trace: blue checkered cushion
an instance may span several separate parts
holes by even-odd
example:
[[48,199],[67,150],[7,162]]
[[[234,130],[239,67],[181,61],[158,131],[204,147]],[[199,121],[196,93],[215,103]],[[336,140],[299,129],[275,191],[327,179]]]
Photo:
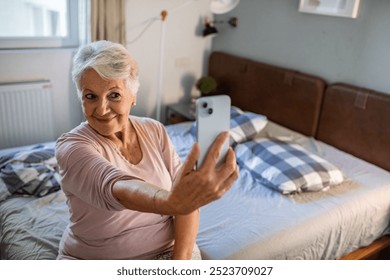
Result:
[[335,166],[326,160],[306,150],[300,145],[265,139],[259,139],[261,140],[251,141],[238,145],[235,149],[237,160],[240,167],[248,169],[257,181],[264,185],[285,194],[309,191],[315,191],[324,190],[334,185],[340,184],[344,179],[343,173]]
[[[238,108],[239,107],[231,106],[230,123],[230,144],[233,145],[252,139],[266,126],[267,122],[267,117],[263,115],[250,112],[245,112]],[[194,122],[192,126],[190,131],[193,136],[196,137],[196,122]]]
[[263,115],[257,114],[250,112],[245,112],[240,109],[236,107],[232,106],[231,109],[230,134],[231,138],[231,142],[235,144],[239,143],[244,142],[253,138],[266,126],[267,122],[267,117]]
[[0,201],[4,200],[13,195],[27,195],[40,197],[60,189],[61,178],[58,172],[58,166],[56,161],[54,148],[49,148],[42,145],[38,145],[26,150],[14,152],[11,152],[0,156]]

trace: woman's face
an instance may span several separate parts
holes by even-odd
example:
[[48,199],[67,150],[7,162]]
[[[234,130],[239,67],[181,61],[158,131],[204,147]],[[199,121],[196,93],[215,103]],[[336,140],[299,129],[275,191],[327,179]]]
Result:
[[118,132],[125,130],[128,124],[128,118],[131,108],[135,101],[135,95],[127,88],[125,80],[106,80],[100,77],[96,71],[92,69],[88,69],[83,75],[80,82],[82,93],[82,102],[83,112],[89,124],[94,129],[100,134],[104,136],[110,136]]

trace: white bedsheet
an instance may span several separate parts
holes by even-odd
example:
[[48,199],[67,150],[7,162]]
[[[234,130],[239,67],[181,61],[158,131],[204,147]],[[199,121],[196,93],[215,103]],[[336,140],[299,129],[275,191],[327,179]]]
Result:
[[[223,198],[200,209],[200,223],[197,243],[204,259],[336,259],[358,248],[369,244],[379,237],[389,232],[390,216],[390,173],[386,171],[316,140],[306,137],[271,122],[267,126],[257,137],[273,137],[299,143],[333,163],[343,171],[347,178],[346,182],[325,192],[315,193],[304,193],[288,196],[279,193],[255,182],[248,171],[241,169],[239,178],[233,187]],[[176,127],[173,132],[168,128],[169,132],[174,135],[173,140],[184,160],[187,145],[182,143]],[[184,132],[187,143],[191,143],[188,132]],[[182,123],[183,132],[191,125]]]
[[34,197],[15,197],[8,199],[0,204],[0,255],[1,259],[15,260],[56,259],[58,252],[58,247],[60,239],[66,226],[69,222],[69,214],[64,193],[61,191],[57,191],[46,196],[38,198]]

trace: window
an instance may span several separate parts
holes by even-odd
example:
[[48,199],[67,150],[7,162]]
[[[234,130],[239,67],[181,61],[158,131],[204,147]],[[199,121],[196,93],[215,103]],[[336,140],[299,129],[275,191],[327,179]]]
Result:
[[64,47],[77,46],[79,42],[78,5],[79,1],[69,0],[0,0],[1,7],[0,14],[0,49],[36,48],[53,47]]

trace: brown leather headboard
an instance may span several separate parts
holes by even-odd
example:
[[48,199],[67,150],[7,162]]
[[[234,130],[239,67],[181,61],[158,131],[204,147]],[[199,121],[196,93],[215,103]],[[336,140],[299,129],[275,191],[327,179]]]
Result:
[[390,95],[350,85],[338,83],[328,86],[325,93],[323,103],[317,134],[318,139],[356,156],[390,171]]
[[220,52],[213,52],[210,57],[208,73],[217,80],[218,84],[217,94],[228,94],[231,98],[232,104],[242,109],[265,115],[271,120],[299,132],[309,136],[315,136],[320,110],[321,102],[325,86],[325,82],[321,78],[292,70],[275,66]]

